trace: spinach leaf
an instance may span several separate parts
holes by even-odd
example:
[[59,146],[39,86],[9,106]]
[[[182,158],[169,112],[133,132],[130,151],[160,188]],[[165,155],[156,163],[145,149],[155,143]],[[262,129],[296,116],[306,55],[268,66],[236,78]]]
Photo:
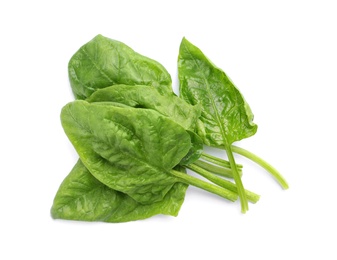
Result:
[[[138,202],[145,204],[153,203],[162,200],[176,182],[181,182],[193,185],[232,201],[237,199],[237,193],[180,172],[174,169],[191,150],[198,152],[192,145],[190,134],[178,124],[168,118],[161,115],[157,112],[149,109],[125,108],[113,106],[108,104],[90,103],[83,101],[75,101],[68,104],[62,109],[61,120],[65,132],[77,151],[82,162],[95,177],[104,184],[113,189],[126,193]],[[192,155],[188,160],[194,160]]]
[[133,86],[123,85],[116,85],[98,90],[85,100],[89,102],[113,102],[121,103],[128,106],[137,108],[152,109],[173,120],[187,130],[191,138],[192,147],[186,156],[182,160],[179,164],[184,165],[190,164],[199,159],[203,151],[203,143],[200,137],[193,132],[195,129],[201,113],[201,109],[200,106],[192,106],[180,98],[174,95],[169,95],[169,96],[160,94],[155,88],[149,86],[137,85]]
[[98,35],[80,48],[71,58],[68,65],[68,70],[71,87],[76,99],[84,99],[92,94],[95,90],[118,84],[122,84],[133,85],[138,84],[156,87],[162,93],[172,93],[171,82],[171,77],[165,68],[159,63],[136,52],[123,43],[118,41],[107,38],[101,35]]
[[166,194],[172,187],[174,183],[180,181],[169,172],[175,167],[188,152],[191,146],[190,136],[182,127],[167,118],[152,110],[129,108],[123,108],[107,105],[101,105],[84,101],[75,101],[66,105],[61,111],[61,120],[65,132],[77,151],[83,163],[94,176],[100,181],[111,188],[128,194],[137,201],[143,203],[151,203],[162,200]]
[[157,88],[141,85],[136,85],[132,86],[128,85],[116,85],[95,91],[91,96],[85,100],[89,102],[114,102],[121,103],[128,106],[139,108],[153,109],[161,114],[170,118],[183,127],[188,130],[195,131],[196,125],[201,113],[201,106],[193,106],[178,97],[174,95],[164,95],[158,92]]
[[180,183],[174,184],[172,188],[161,201],[144,205],[136,201],[126,194],[112,189],[97,180],[87,169],[79,159],[68,176],[64,179],[57,192],[51,210],[52,217],[56,219],[62,219],[88,221],[121,222],[131,221],[144,219],[159,214],[177,216],[183,202],[187,186],[186,184]]
[[204,124],[204,130],[206,133],[204,140],[205,144],[217,147],[222,147],[244,138],[250,137],[256,133],[258,127],[252,122],[253,115],[249,106],[239,91],[223,71],[212,63],[199,49],[184,38],[181,43],[178,61],[178,67],[180,87],[180,97],[192,105],[201,104],[202,108],[202,112],[201,119]]
[[236,141],[249,137],[255,134],[257,130],[257,126],[252,122],[253,115],[248,105],[238,90],[223,71],[212,63],[202,52],[202,51],[184,38],[181,43],[178,60],[178,69],[180,85],[180,96],[189,103],[193,105],[200,104],[202,107],[202,114],[200,119],[203,123],[203,130],[206,134],[202,136],[205,144],[212,146],[225,148],[233,171],[233,176],[238,188],[239,195],[241,200],[241,208],[244,213],[248,208],[248,204],[241,179],[237,170],[233,154],[232,155],[231,144]]

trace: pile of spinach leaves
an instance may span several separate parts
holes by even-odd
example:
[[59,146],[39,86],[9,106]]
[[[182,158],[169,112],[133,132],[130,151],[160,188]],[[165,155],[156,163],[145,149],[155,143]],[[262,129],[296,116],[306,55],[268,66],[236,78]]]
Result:
[[[52,217],[58,219],[113,222],[123,222],[144,219],[159,214],[177,216],[183,202],[188,185],[192,185],[232,201],[240,200],[242,213],[248,211],[248,201],[256,203],[260,196],[244,188],[241,178],[242,166],[236,163],[232,153],[238,153],[254,161],[271,173],[284,189],[288,188],[286,181],[275,168],[249,151],[232,145],[236,141],[253,136],[258,128],[252,121],[253,115],[248,105],[238,90],[222,70],[216,67],[199,49],[184,38],[181,43],[178,59],[178,74],[180,85],[180,98],[173,92],[171,76],[161,64],[136,52],[123,43],[98,35],[79,49],[71,58],[68,65],[70,84],[76,100],[65,105],[61,112],[61,122],[65,133],[79,155],[79,160],[61,184],[56,194],[51,210]],[[225,149],[229,161],[204,153],[204,145]],[[208,182],[187,173],[192,171],[209,180]]]

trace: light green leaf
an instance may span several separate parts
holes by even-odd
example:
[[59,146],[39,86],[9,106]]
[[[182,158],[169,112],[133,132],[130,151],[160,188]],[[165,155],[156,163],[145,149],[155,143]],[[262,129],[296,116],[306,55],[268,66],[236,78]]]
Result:
[[180,96],[189,103],[193,105],[200,104],[202,108],[202,113],[200,119],[203,124],[199,124],[198,132],[206,145],[225,148],[233,172],[233,176],[238,189],[241,202],[241,209],[244,214],[248,209],[248,203],[243,185],[238,171],[236,165],[231,146],[233,142],[249,137],[255,134],[257,130],[257,126],[252,122],[253,115],[248,105],[239,91],[223,71],[212,63],[202,52],[202,51],[184,38],[181,43],[178,60],[178,69],[180,85]]
[[158,92],[157,88],[141,85],[129,86],[131,85],[115,85],[113,86],[98,90],[85,100],[89,102],[114,102],[121,103],[128,106],[139,108],[153,109],[163,115],[168,117],[188,130],[194,131],[198,119],[201,113],[200,106],[193,106],[178,97],[174,95],[164,95]]
[[180,86],[180,96],[189,103],[193,105],[200,104],[202,107],[202,114],[200,118],[203,123],[203,128],[201,131],[206,134],[203,136],[205,144],[218,147],[229,145],[236,141],[249,137],[255,134],[257,130],[257,126],[252,122],[253,115],[248,105],[239,91],[223,71],[217,67],[203,54],[201,50],[192,44],[184,38],[181,43],[178,62],[178,66]]
[[188,152],[191,146],[190,136],[180,125],[152,110],[131,108],[124,108],[96,103],[89,103],[85,101],[75,101],[68,104],[62,109],[61,120],[65,132],[77,151],[83,163],[98,180],[113,189],[126,193],[139,202],[144,203],[151,203],[162,200],[166,194],[172,187],[174,183],[180,181],[169,172],[175,167]]
[[162,93],[172,93],[171,82],[171,77],[164,67],[159,63],[136,52],[123,43],[118,41],[107,38],[101,35],[98,35],[80,48],[71,58],[68,65],[68,70],[71,86],[76,99],[85,99],[98,89],[104,88],[112,85],[119,84],[135,85],[138,84],[156,87]]
[[184,199],[187,185],[182,183],[176,183],[160,202],[144,205],[136,201],[126,194],[112,189],[101,183],[94,177],[90,173],[79,159],[69,174],[64,180],[60,186],[56,194],[51,211],[52,218],[61,219],[88,221],[119,222],[124,222],[144,219],[159,214],[177,216]]

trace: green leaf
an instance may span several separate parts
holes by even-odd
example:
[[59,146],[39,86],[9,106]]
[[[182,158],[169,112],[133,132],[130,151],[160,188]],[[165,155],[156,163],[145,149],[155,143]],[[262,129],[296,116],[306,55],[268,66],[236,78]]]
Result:
[[165,196],[161,201],[150,204],[144,205],[136,201],[126,194],[112,189],[101,183],[94,177],[90,173],[79,159],[69,174],[64,180],[57,191],[51,210],[52,217],[56,219],[62,219],[88,221],[119,222],[131,221],[145,219],[158,214],[177,216],[184,199],[187,185],[182,183],[176,183]]
[[118,41],[107,38],[101,35],[98,35],[80,48],[71,58],[68,65],[68,70],[71,87],[76,99],[84,99],[92,94],[95,90],[118,84],[134,85],[138,84],[156,87],[162,93],[172,93],[171,82],[171,77],[164,67],[159,63],[136,52],[123,43]]
[[163,95],[158,92],[156,88],[148,86],[138,85],[133,86],[125,85],[116,85],[98,90],[85,100],[89,102],[113,102],[113,105],[120,103],[131,107],[148,109],[152,109],[169,118],[179,124],[187,130],[191,138],[192,146],[187,155],[182,160],[179,164],[184,165],[189,164],[200,158],[203,150],[203,143],[200,137],[193,132],[195,130],[197,121],[200,116],[201,112],[200,106],[192,106],[180,98],[174,95]]
[[199,49],[184,38],[181,43],[178,61],[178,66],[180,86],[180,96],[189,103],[193,105],[201,104],[202,108],[201,120],[204,128],[202,131],[205,132],[204,143],[211,146],[219,147],[227,146],[234,142],[251,136],[255,134],[257,130],[257,126],[252,122],[253,116],[248,104],[238,90],[224,72],[213,64]]
[[141,85],[129,86],[131,85],[115,85],[113,86],[98,90],[85,100],[89,102],[114,102],[121,103],[128,106],[139,108],[153,109],[161,114],[170,118],[183,127],[188,130],[194,131],[196,127],[196,123],[201,114],[201,110],[200,106],[193,106],[178,97],[174,95],[164,95],[158,92],[157,88]]
[[191,142],[192,146],[186,156],[181,160],[179,164],[185,166],[193,163],[198,160],[201,156],[203,152],[203,143],[201,138],[195,133],[191,131],[187,131],[189,134],[191,138]]
[[248,203],[244,189],[234,158],[231,148],[231,144],[236,141],[249,137],[255,134],[257,130],[257,126],[252,122],[253,115],[248,105],[239,91],[223,71],[217,67],[203,54],[201,50],[192,44],[184,38],[181,43],[178,60],[178,69],[180,85],[180,96],[189,103],[193,105],[200,104],[202,108],[202,113],[200,119],[203,124],[199,126],[198,133],[202,133],[201,136],[205,144],[217,147],[224,147],[227,153],[230,164],[233,171],[233,177],[237,186],[239,195],[241,202],[241,209],[244,214],[248,209]]
[[96,103],[89,103],[85,101],[75,101],[68,104],[62,109],[61,120],[65,132],[77,151],[82,162],[97,179],[111,188],[125,193],[141,203],[151,203],[162,200],[166,194],[179,179],[169,173],[190,150],[191,144],[190,136],[180,125],[152,110],[118,107]]

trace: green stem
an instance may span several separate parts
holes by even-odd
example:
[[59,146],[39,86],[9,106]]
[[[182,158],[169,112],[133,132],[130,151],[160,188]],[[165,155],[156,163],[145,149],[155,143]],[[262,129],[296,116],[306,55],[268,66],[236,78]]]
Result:
[[248,202],[244,188],[242,183],[241,178],[239,174],[237,169],[236,164],[231,147],[231,145],[226,145],[225,148],[231,167],[233,173],[233,177],[238,190],[238,194],[240,199],[242,213],[246,213],[246,212],[248,209]]
[[[222,167],[228,168],[230,169],[231,167],[229,161],[224,160],[214,156],[204,153],[202,153],[201,158],[207,161]],[[237,165],[237,169],[242,169],[242,165],[238,164]]]
[[[208,171],[221,176],[229,178],[233,178],[232,170],[229,168],[222,167],[216,166],[214,165],[201,160],[198,160],[193,163],[194,164]],[[241,177],[242,173],[241,169],[238,169],[240,175]]]
[[217,195],[227,199],[231,201],[235,201],[238,197],[237,194],[229,190],[220,187],[192,176],[173,170],[171,170],[170,173],[178,178],[181,182],[195,186],[199,188]]
[[[215,184],[219,186],[232,191],[238,194],[238,190],[235,184],[229,181],[215,175],[200,167],[194,163],[187,166],[186,167],[204,177]],[[259,195],[248,190],[245,190],[246,195],[248,200],[253,203],[255,203],[259,200],[260,196]]]
[[232,151],[245,157],[253,161],[262,167],[266,170],[273,176],[283,189],[288,189],[289,187],[288,183],[287,182],[283,176],[272,166],[264,160],[256,155],[242,148],[236,146],[232,146]]

